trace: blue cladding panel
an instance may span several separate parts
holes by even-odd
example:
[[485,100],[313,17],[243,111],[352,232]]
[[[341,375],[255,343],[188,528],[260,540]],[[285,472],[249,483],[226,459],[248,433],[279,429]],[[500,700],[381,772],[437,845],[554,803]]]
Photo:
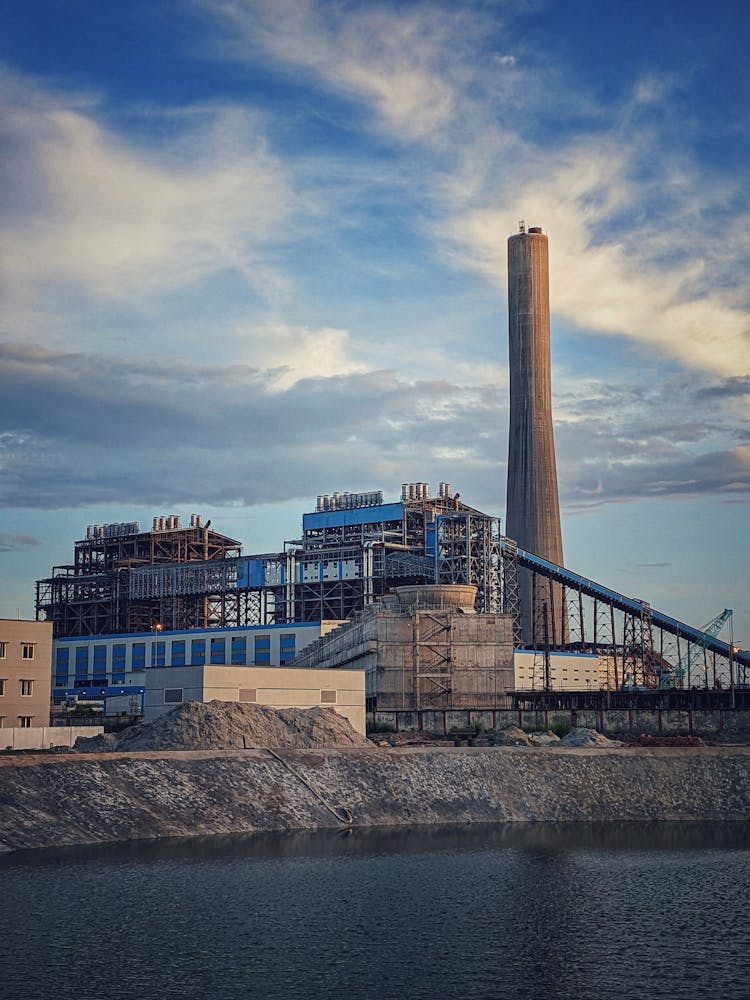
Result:
[[303,532],[331,527],[378,523],[385,521],[401,521],[403,517],[403,506],[400,502],[369,507],[303,514]]
[[245,636],[236,636],[231,638],[231,663],[234,665],[244,665],[246,661],[247,651],[247,641]]
[[217,665],[224,665],[226,661],[226,648],[225,639],[223,638],[211,638],[210,643],[210,663]]
[[428,525],[426,530],[425,551],[427,556],[435,556],[436,536],[436,529],[434,525]]
[[265,579],[264,566],[262,561],[258,559],[245,559],[239,564],[238,571],[238,589],[261,588],[265,585]]

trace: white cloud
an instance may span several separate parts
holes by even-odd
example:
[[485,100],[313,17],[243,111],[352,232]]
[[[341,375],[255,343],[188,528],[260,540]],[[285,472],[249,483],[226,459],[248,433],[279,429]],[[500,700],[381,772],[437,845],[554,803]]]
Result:
[[[286,390],[303,378],[320,378],[364,372],[364,366],[350,358],[351,345],[348,331],[331,328],[314,329],[309,327],[297,327],[278,324],[249,330],[238,329],[235,334],[239,356],[245,356],[248,364],[268,371],[271,387],[276,391]],[[251,345],[242,350],[242,341]]]
[[0,282],[18,310],[34,300],[39,288],[57,288],[64,296],[77,289],[87,295],[120,303],[185,286],[201,276],[224,269],[238,271],[252,287],[275,281],[261,254],[295,203],[280,163],[266,148],[251,114],[232,107],[206,107],[164,116],[166,138],[150,148],[129,142],[100,123],[92,106],[79,107],[75,97],[49,94],[15,80],[2,110],[2,135],[6,148],[4,174],[6,201],[0,220],[3,248],[0,252]]
[[449,77],[450,60],[444,58],[461,40],[460,17],[436,6],[390,9],[382,7],[352,7],[342,3],[307,0],[276,0],[272,5],[262,0],[204,0],[200,5],[231,29],[231,40],[224,42],[237,59],[248,60],[258,50],[266,52],[286,67],[306,70],[339,94],[364,100],[373,107],[381,124],[406,138],[425,138],[446,123],[453,112],[455,83]]
[[[706,271],[702,251],[724,240],[722,232],[686,232],[694,220],[676,221],[666,247],[660,223],[624,226],[617,221],[632,211],[638,219],[639,193],[630,177],[636,154],[627,144],[601,139],[552,156],[546,172],[530,160],[531,179],[510,193],[507,178],[500,196],[484,208],[467,208],[444,224],[443,234],[465,253],[465,263],[485,273],[500,285],[505,279],[505,236],[517,230],[517,217],[525,213],[530,224],[541,225],[550,237],[550,275],[552,312],[591,333],[626,336],[694,368],[730,375],[750,372],[750,312],[738,302],[734,290],[714,287],[715,270]],[[512,214],[503,206],[512,199],[520,207]],[[659,259],[665,250],[671,250],[678,259]]]

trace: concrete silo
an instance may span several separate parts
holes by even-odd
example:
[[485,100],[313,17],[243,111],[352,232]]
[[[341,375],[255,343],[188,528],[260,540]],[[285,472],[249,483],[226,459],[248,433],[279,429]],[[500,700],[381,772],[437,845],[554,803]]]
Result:
[[[505,535],[515,540],[520,547],[561,566],[563,559],[551,402],[550,328],[548,239],[539,228],[532,227],[527,231],[522,223],[519,232],[508,238],[508,287],[510,386],[510,414]],[[521,570],[520,584],[524,643],[541,648],[545,641],[559,646],[568,637],[561,587],[538,577],[533,583],[530,572]]]

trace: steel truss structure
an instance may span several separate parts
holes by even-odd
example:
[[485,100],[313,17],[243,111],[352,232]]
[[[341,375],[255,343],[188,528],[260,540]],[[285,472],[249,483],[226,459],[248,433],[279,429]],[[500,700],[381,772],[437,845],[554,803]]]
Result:
[[[162,621],[160,599],[146,588],[141,592],[133,590],[132,578],[144,567],[175,570],[180,566],[201,564],[215,568],[240,553],[241,543],[199,525],[184,528],[85,538],[74,544],[74,563],[53,568],[53,576],[36,583],[36,617],[53,622],[53,637],[85,636],[147,631]],[[184,587],[181,593],[174,592],[172,603],[172,619],[179,621],[178,627],[203,627],[221,622],[204,591]]]
[[[568,642],[562,645],[555,643],[554,602],[543,606],[547,619],[542,625],[550,639],[550,647],[606,654],[609,667],[608,687],[612,690],[662,689],[675,687],[691,689],[734,689],[747,686],[750,655],[717,638],[715,634],[695,628],[651,608],[648,603],[624,596],[590,580],[518,548],[512,540],[502,539],[503,565],[525,568],[531,572],[533,581],[551,581],[563,586]],[[683,662],[691,666],[685,670],[680,667]]]
[[471,583],[478,587],[477,610],[498,611],[501,605],[500,538],[498,520],[460,503],[457,497],[409,499],[398,504],[379,504],[353,512],[346,510],[305,515],[302,540],[285,543],[285,551],[241,557],[239,543],[203,529],[153,532],[123,537],[86,539],[75,544],[75,565],[55,568],[52,579],[37,581],[37,616],[53,620],[55,636],[84,636],[146,631],[158,624],[169,629],[259,625],[346,619],[397,585],[424,582]]

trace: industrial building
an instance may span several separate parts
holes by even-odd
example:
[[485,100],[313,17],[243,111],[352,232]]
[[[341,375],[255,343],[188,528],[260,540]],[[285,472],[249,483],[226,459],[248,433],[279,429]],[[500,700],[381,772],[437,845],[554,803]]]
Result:
[[[502,535],[498,518],[467,505],[446,481],[440,483],[435,496],[426,482],[404,483],[398,501],[386,501],[380,491],[319,494],[314,510],[303,514],[300,538],[284,541],[278,551],[243,556],[240,542],[213,530],[195,513],[184,528],[178,515],[156,516],[149,532],[134,522],[91,526],[75,545],[72,564],[54,567],[50,578],[37,581],[36,618],[52,624],[57,653],[68,661],[55,661],[55,694],[121,685],[125,676],[166,668],[260,665],[255,630],[282,637],[310,624],[319,644],[300,655],[307,643],[295,638],[296,661],[311,667],[331,657],[350,666],[361,656],[368,669],[368,699],[414,704],[484,701],[525,685],[537,691],[538,661],[544,659],[543,689],[578,684],[612,690],[707,686],[735,688],[750,664],[750,656],[719,640],[713,623],[727,620],[730,610],[698,630],[564,567],[552,419],[548,240],[539,227],[521,228],[508,241],[510,404],[506,532]],[[472,587],[472,607],[425,607],[427,588]],[[421,588],[422,607],[407,608],[398,603],[404,587]],[[314,630],[329,621],[353,624],[328,640]],[[278,665],[289,663],[291,647],[278,649]],[[513,649],[532,652],[514,668]],[[553,654],[577,656],[566,662]]]
[[366,673],[367,707],[372,712],[433,709],[490,708],[505,704],[507,692],[513,689],[513,633],[511,617],[507,614],[475,612],[476,589],[470,586],[452,585],[418,585],[401,587],[354,616],[354,620],[308,646],[296,659],[295,665],[319,668],[363,668]]
[[75,543],[73,563],[54,568],[52,577],[37,582],[36,617],[52,622],[55,638],[147,632],[158,624],[168,629],[239,627],[346,619],[395,586],[412,582],[466,583],[477,587],[477,610],[494,611],[500,608],[499,521],[462,503],[447,483],[440,483],[437,496],[432,497],[427,483],[404,483],[398,502],[384,502],[382,492],[338,493],[318,497],[315,510],[303,515],[301,539],[284,542],[282,552],[242,556],[240,542],[203,527],[200,516],[192,515],[189,527],[181,528],[180,517],[155,518],[151,532],[141,532],[138,523],[91,526],[85,538]]
[[231,667],[263,666],[278,667],[289,665],[304,647],[337,626],[337,621],[278,625],[173,631],[157,626],[145,633],[89,637],[62,638],[54,640],[52,654],[52,700],[55,705],[74,699],[85,702],[100,701],[117,705],[120,711],[128,711],[130,701],[136,698],[138,715],[151,671],[163,668]]
[[262,705],[273,708],[330,708],[346,718],[359,733],[366,734],[364,672],[360,669],[338,670],[243,666],[219,666],[203,664],[192,666],[155,668],[146,672],[144,719],[150,721],[179,704],[190,701],[208,702],[215,700]]
[[[144,567],[169,567],[174,574],[178,567],[200,563],[209,565],[218,581],[223,563],[241,552],[240,542],[210,530],[210,521],[204,525],[200,516],[193,514],[184,528],[178,515],[154,517],[152,531],[141,531],[138,521],[88,526],[85,538],[75,542],[72,564],[54,567],[50,578],[36,581],[36,617],[52,623],[54,638],[144,632],[167,620],[160,613],[160,603],[134,586],[134,580]],[[174,628],[201,628],[224,624],[220,610],[215,607],[205,589],[185,587],[182,592],[173,595],[169,625]]]

